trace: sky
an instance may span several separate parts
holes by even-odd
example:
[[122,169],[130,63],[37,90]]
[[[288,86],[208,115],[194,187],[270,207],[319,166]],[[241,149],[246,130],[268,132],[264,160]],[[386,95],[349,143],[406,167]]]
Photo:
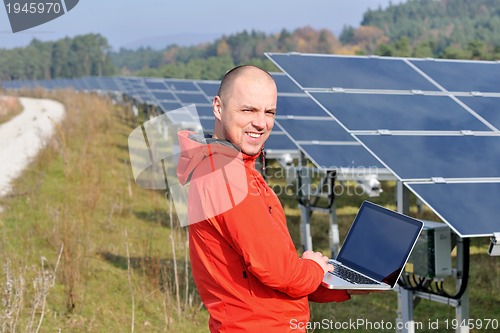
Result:
[[222,0],[200,1],[178,0],[174,1],[160,0],[81,0],[72,10],[50,22],[18,33],[13,33],[8,20],[6,7],[0,8],[0,48],[9,48],[26,46],[34,38],[44,41],[54,40],[89,33],[99,33],[106,38],[115,51],[121,47],[135,48],[141,45],[149,45],[162,48],[170,44],[190,45],[213,40],[224,35],[228,35],[247,30],[254,30],[268,33],[279,32],[284,28],[290,31],[307,25],[317,29],[327,28],[338,36],[344,27],[348,25],[355,27],[359,26],[364,12],[370,9],[386,8],[390,3],[397,4],[407,0],[311,0],[307,1],[301,0],[254,0],[243,2]]

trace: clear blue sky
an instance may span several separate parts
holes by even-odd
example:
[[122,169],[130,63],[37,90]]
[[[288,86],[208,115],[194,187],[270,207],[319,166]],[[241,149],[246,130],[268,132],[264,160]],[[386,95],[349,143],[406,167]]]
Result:
[[308,0],[253,0],[244,2],[221,0],[201,1],[177,0],[173,1],[159,0],[80,0],[77,6],[66,14],[50,22],[16,34],[12,33],[8,20],[5,7],[0,7],[0,48],[9,48],[27,45],[34,38],[46,41],[88,33],[99,33],[106,37],[115,50],[121,47],[135,47],[141,44],[155,43],[156,46],[165,46],[174,42],[183,45],[204,41],[210,41],[224,34],[228,35],[237,32],[254,29],[268,33],[277,32],[284,28],[290,30],[307,25],[317,28],[326,28],[338,35],[345,25],[358,26],[366,9],[386,8],[390,3],[397,4],[407,0]]

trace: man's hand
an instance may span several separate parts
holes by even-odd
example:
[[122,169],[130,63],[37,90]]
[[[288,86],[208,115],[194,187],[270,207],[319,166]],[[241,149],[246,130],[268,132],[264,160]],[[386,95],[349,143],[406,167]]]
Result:
[[301,258],[303,259],[307,259],[312,260],[319,264],[322,268],[325,274],[329,271],[333,271],[334,268],[333,265],[329,264],[328,263],[329,258],[326,256],[322,256],[324,255],[320,252],[314,252],[310,250],[308,250],[303,253]]

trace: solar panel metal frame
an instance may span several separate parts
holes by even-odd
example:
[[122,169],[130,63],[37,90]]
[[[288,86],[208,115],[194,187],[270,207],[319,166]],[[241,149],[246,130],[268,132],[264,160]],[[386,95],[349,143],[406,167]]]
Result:
[[[443,131],[393,131],[381,129],[377,131],[356,131],[350,129],[339,121],[348,132],[390,170],[414,193],[422,200],[426,202],[424,198],[415,191],[415,184],[422,184],[426,182],[436,183],[459,182],[465,182],[470,184],[488,182],[493,183],[500,182],[500,178],[496,174],[492,177],[460,177],[456,179],[447,179],[443,177],[437,177],[418,179],[412,179],[404,178],[394,172],[390,165],[376,154],[371,151],[370,146],[364,143],[361,138],[372,135],[419,135],[423,136],[428,135],[454,135],[459,136],[480,135],[500,138],[500,132],[497,127],[490,123],[469,107],[465,103],[461,103],[460,97],[475,96],[500,97],[496,92],[468,91],[456,91],[450,92],[416,66],[412,61],[419,61],[423,59],[411,58],[390,58],[396,60],[401,60],[407,63],[430,82],[436,86],[437,90],[424,91],[417,89],[401,89],[397,90],[383,89],[360,89],[340,87],[319,87],[310,88],[301,86],[304,91],[308,94],[319,92],[352,93],[397,94],[407,93],[450,96],[467,110],[471,114],[487,126],[489,130],[481,132],[476,132],[468,130],[464,130],[455,132]],[[486,232],[461,234],[460,229],[453,226],[453,221],[449,221],[442,219],[447,223],[462,237],[478,237],[490,235],[493,233]],[[266,56],[280,68],[293,80],[300,86],[300,83],[284,68],[272,57],[277,53],[266,53]],[[327,55],[313,55],[311,56],[342,57],[348,57],[350,56]],[[326,110],[328,110],[325,106],[316,100],[316,102]],[[332,111],[332,118],[338,120]],[[435,210],[436,214],[442,218],[441,214]],[[463,61],[460,63],[467,63],[467,61]],[[369,60],[370,57],[363,57]],[[498,232],[498,230],[493,230],[493,232]]]
[[[500,96],[500,61],[474,60],[446,59],[436,59],[430,58],[426,59],[416,58],[403,58],[408,60],[413,65],[428,76],[432,78],[443,90],[459,95],[466,93],[477,95]],[[477,77],[480,72],[486,73],[489,79],[496,78],[495,83],[489,82],[484,83],[487,81],[484,76],[479,79]],[[449,70],[443,78],[441,73],[436,73],[436,71],[441,72],[448,66],[454,66],[452,71]],[[487,89],[483,90],[476,85],[479,80],[479,86],[497,87],[496,90]],[[457,85],[468,86],[468,89],[452,89]],[[474,70],[465,71],[463,67],[474,67]],[[485,72],[483,67],[488,67]]]
[[[463,191],[459,193],[447,191],[445,193],[436,191],[436,187],[443,186],[447,187],[454,186],[465,185],[469,184],[479,188],[478,192],[484,195],[485,191],[485,186],[492,185],[498,185],[498,194],[500,194],[500,180],[478,180],[474,181],[460,180],[447,180],[446,182],[440,183],[436,183],[432,181],[405,182],[405,186],[418,198],[435,212],[439,217],[443,221],[457,234],[464,238],[477,237],[487,237],[492,235],[491,228],[484,228],[484,221],[475,213],[473,220],[469,220],[471,224],[475,224],[476,227],[471,229],[466,226],[454,224],[449,210],[438,209],[443,205],[442,199],[447,197],[447,201],[456,201],[458,200],[466,202],[465,197],[467,194]],[[433,195],[422,195],[422,190],[416,187],[428,186],[433,187]],[[459,215],[461,219],[466,215],[461,211],[452,210],[451,215]],[[439,196],[440,203],[435,203],[433,196]],[[478,220],[482,223],[480,230],[478,230],[477,225]],[[500,207],[497,203],[487,206],[490,207]],[[496,210],[500,213],[500,209]]]

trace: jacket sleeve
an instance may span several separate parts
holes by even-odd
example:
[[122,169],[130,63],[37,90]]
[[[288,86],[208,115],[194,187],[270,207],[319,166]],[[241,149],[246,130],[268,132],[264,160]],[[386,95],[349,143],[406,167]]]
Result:
[[[243,258],[246,265],[246,269],[259,279],[261,283],[295,298],[307,296],[316,290],[320,284],[324,275],[323,271],[319,264],[311,260],[299,258],[287,229],[274,220],[270,205],[259,195],[250,193],[244,200],[233,208],[221,214],[218,218],[223,230],[228,234],[224,236],[229,239]],[[274,205],[274,209],[283,209]]]
[[332,290],[324,287],[320,285],[317,290],[312,293],[308,296],[309,301],[320,303],[333,302],[340,302],[349,300],[351,298],[347,291],[343,290]]

